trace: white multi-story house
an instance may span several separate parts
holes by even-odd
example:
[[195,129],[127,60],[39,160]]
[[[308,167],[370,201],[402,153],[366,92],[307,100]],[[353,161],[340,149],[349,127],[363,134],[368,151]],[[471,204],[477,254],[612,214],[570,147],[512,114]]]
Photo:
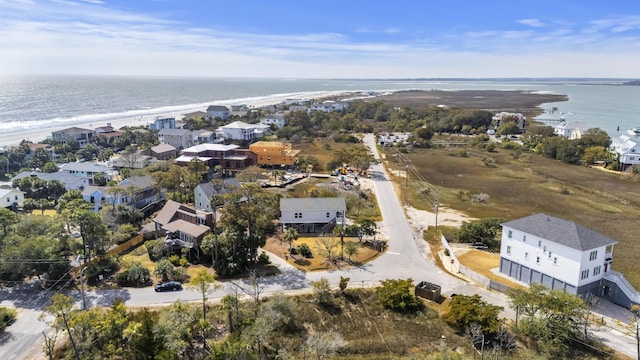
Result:
[[586,129],[580,122],[574,121],[566,121],[566,120],[561,122],[561,123],[554,127],[554,133],[559,136],[565,137],[572,140],[580,139],[582,134],[582,129]]
[[285,114],[283,113],[278,113],[274,114],[271,114],[267,115],[260,119],[261,124],[270,126],[274,124],[279,128],[281,128],[288,124],[288,119],[287,119]]
[[344,224],[346,212],[346,203],[344,198],[340,197],[334,198],[282,198],[280,201],[281,221],[283,228],[294,227],[300,233],[325,232],[330,232],[335,224]]
[[329,100],[320,103],[312,104],[308,109],[309,112],[317,111],[330,112],[337,111],[341,111],[348,108],[349,104],[348,102],[337,102]]
[[252,141],[263,137],[266,131],[268,131],[270,127],[269,125],[259,124],[248,124],[244,122],[240,121],[236,121],[226,125],[220,126],[217,130],[218,134],[222,137],[233,140]]
[[11,189],[0,189],[0,207],[5,208],[16,209],[22,205],[24,201],[24,193],[17,188]]
[[117,172],[117,171],[112,170],[108,167],[94,162],[73,162],[60,165],[60,171],[79,178],[85,178],[89,179],[89,184],[93,184],[93,180],[96,175],[100,174],[104,176],[107,181],[111,180]]
[[624,166],[640,164],[640,142],[636,138],[632,138],[626,135],[621,135],[618,139],[614,140],[611,146],[612,151],[618,155],[619,162]]
[[164,129],[175,129],[176,127],[176,119],[173,117],[161,117],[159,116],[155,118],[154,122],[149,125],[150,129],[158,131]]
[[540,213],[501,224],[502,226],[502,238],[500,256],[500,272],[524,283],[541,283],[552,289],[561,289],[572,294],[593,293],[597,295],[608,295],[603,287],[603,279],[611,270],[613,247],[616,241],[573,222]]

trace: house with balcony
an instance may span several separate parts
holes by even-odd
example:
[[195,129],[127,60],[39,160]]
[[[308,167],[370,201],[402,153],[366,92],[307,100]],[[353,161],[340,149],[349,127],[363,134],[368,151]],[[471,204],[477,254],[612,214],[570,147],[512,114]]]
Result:
[[0,188],[0,207],[9,209],[16,210],[21,207],[24,202],[24,192],[17,188],[8,189],[4,189]]
[[615,303],[629,308],[634,304],[640,304],[640,293],[625,279],[624,275],[612,269],[613,257],[613,249],[616,241],[574,222],[540,213],[503,223],[500,256],[500,272],[516,280],[526,283],[540,283],[551,289],[559,289],[571,294],[584,295],[589,293],[606,298]]
[[153,123],[149,124],[150,129],[155,131],[159,131],[163,129],[175,129],[177,128],[176,123],[176,119],[173,117],[163,117],[160,116],[156,117]]
[[248,167],[256,164],[256,155],[252,153],[249,149],[240,149],[239,145],[231,144],[216,144],[207,143],[200,144],[184,149],[181,155],[174,161],[179,165],[186,166],[194,159],[204,162],[209,169],[214,169],[218,164],[224,171],[229,171],[242,170]]
[[91,140],[95,134],[94,130],[80,128],[78,127],[71,127],[61,130],[52,132],[51,136],[51,140],[62,143],[68,144],[73,146],[75,143],[80,148],[84,148]]
[[160,161],[171,160],[176,158],[178,153],[177,149],[173,146],[169,144],[158,144],[160,145],[153,146],[143,151],[143,154],[154,157]]
[[611,147],[612,152],[616,153],[618,157],[619,162],[623,169],[630,166],[640,164],[640,141],[636,138],[625,135],[621,135],[619,138],[613,140]]
[[283,231],[290,227],[294,227],[299,233],[330,233],[335,225],[341,226],[345,223],[346,209],[346,203],[344,198],[339,197],[333,198],[284,198],[280,199],[281,222],[283,227]]
[[99,174],[103,175],[106,181],[110,181],[117,172],[104,165],[92,162],[73,162],[60,165],[60,171],[79,178],[84,178],[89,179],[89,184],[92,185],[94,184],[94,177]]
[[230,115],[230,111],[228,107],[227,106],[217,105],[212,105],[207,107],[206,112],[210,118],[214,119],[219,118],[223,120],[226,120]]
[[300,150],[293,150],[290,143],[259,141],[250,145],[249,148],[257,157],[257,165],[262,166],[293,166],[296,161]]
[[313,104],[308,108],[308,112],[318,111],[327,112],[341,111],[347,109],[350,103],[346,102],[339,102],[328,100],[321,103],[317,103]]
[[213,213],[201,211],[189,206],[170,200],[168,200],[164,206],[158,213],[153,220],[155,225],[156,232],[165,235],[165,246],[172,248],[185,248],[192,249],[197,256],[199,256],[201,242],[204,237],[210,230],[213,223]]
[[94,129],[95,135],[96,136],[101,136],[106,138],[113,139],[117,138],[125,134],[121,131],[114,128],[111,124],[112,123],[107,123],[107,125],[105,126],[99,127]]
[[219,136],[226,139],[233,140],[246,141],[251,142],[263,137],[270,128],[270,125],[258,124],[250,124],[240,121],[236,121],[229,124],[221,126],[217,129]]
[[10,180],[13,181],[27,177],[38,178],[46,182],[51,181],[59,181],[64,184],[67,191],[76,190],[81,190],[86,187],[90,185],[92,179],[85,177],[79,177],[68,173],[62,172],[47,173],[34,171],[26,171],[18,174]]

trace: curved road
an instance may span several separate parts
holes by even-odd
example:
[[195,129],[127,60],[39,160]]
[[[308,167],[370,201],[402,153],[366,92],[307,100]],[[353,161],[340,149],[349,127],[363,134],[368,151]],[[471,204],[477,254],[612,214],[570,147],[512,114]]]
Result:
[[[281,275],[261,279],[260,284],[263,294],[275,292],[309,291],[312,282],[326,277],[332,285],[338,285],[341,276],[349,277],[351,286],[377,286],[380,280],[412,278],[416,282],[425,280],[440,285],[443,294],[480,294],[487,302],[504,307],[503,317],[514,318],[515,314],[508,306],[508,298],[503,294],[482,288],[444,272],[428,259],[429,251],[419,232],[414,232],[410,226],[387,173],[382,164],[371,165],[370,172],[380,174],[373,179],[376,196],[383,217],[382,226],[388,238],[388,250],[377,259],[360,267],[338,270],[306,273],[296,269],[276,256],[271,256],[271,261],[281,269]],[[121,297],[129,306],[139,306],[171,303],[177,300],[190,301],[201,301],[201,294],[194,290],[186,288],[179,292],[155,293],[152,288],[137,289],[106,290],[87,293],[90,304],[108,306],[116,298]],[[44,326],[32,322],[39,309],[26,310],[26,320],[31,322],[31,329],[22,318],[9,328],[9,337],[4,341],[0,340],[0,359],[21,359],[28,344],[33,343]],[[634,340],[623,334],[610,330],[593,330],[592,333],[609,346],[632,357],[636,356]],[[209,294],[208,299],[219,299],[229,293],[229,287],[235,287],[227,280],[227,287]],[[373,134],[366,134],[364,140],[365,144],[370,148],[376,158],[379,159]],[[248,289],[248,280],[244,279],[232,282]],[[6,298],[0,292],[0,300],[11,300]]]

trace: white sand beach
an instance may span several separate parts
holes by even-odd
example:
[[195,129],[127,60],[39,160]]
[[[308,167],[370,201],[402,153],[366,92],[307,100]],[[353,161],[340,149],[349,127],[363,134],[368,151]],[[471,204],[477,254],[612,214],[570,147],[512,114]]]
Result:
[[[183,109],[180,111],[156,113],[143,116],[127,117],[100,122],[95,122],[69,125],[16,133],[0,133],[0,148],[19,144],[23,140],[27,140],[35,143],[40,142],[51,136],[51,132],[73,127],[78,127],[86,129],[93,129],[110,124],[115,128],[119,129],[125,126],[136,126],[147,125],[153,122],[157,116],[168,117],[173,117],[177,120],[181,120],[184,114],[193,112],[206,110],[206,106],[188,109]],[[242,103],[251,108],[257,108],[280,103],[286,99],[293,98],[316,99],[325,99],[330,97],[345,96],[354,92],[342,91],[319,91],[315,92],[308,92],[297,94],[282,94],[256,98],[249,98],[231,101],[217,101],[211,102],[211,105],[228,105],[232,103]]]

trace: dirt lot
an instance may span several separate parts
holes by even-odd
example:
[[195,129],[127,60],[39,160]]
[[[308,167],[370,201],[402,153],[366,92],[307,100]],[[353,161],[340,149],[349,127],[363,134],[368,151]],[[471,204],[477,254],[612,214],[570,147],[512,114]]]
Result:
[[[266,244],[263,248],[271,253],[281,257],[294,266],[301,270],[310,271],[334,269],[360,265],[376,258],[380,253],[367,246],[361,245],[357,254],[353,255],[350,262],[346,253],[345,256],[345,261],[339,261],[335,263],[328,263],[324,257],[319,254],[316,245],[318,237],[301,237],[294,242],[293,246],[296,247],[303,243],[307,244],[311,250],[314,256],[313,258],[305,258],[299,255],[293,256],[288,255],[289,251],[289,244],[283,241],[278,237],[273,237],[268,239]],[[359,243],[357,238],[344,237],[344,241]],[[341,252],[339,244],[334,250],[337,255]]]
[[500,257],[498,253],[491,253],[475,249],[456,249],[455,252],[457,257],[461,264],[483,276],[509,286],[521,286],[504,277],[498,275],[490,270],[499,267]]

